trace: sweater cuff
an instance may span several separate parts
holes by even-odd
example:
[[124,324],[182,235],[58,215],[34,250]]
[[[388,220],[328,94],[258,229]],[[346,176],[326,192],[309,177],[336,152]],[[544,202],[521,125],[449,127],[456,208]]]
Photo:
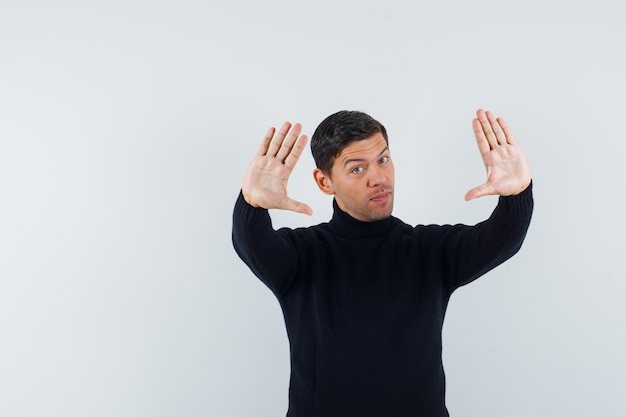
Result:
[[261,218],[267,218],[269,215],[268,210],[263,208],[256,208],[250,205],[245,199],[241,190],[236,201],[234,209],[234,214],[239,216],[243,219],[248,222],[257,220]]
[[533,185],[532,179],[527,188],[519,194],[511,196],[499,196],[499,204],[501,204],[509,211],[513,213],[518,213],[532,211],[534,204],[532,189]]

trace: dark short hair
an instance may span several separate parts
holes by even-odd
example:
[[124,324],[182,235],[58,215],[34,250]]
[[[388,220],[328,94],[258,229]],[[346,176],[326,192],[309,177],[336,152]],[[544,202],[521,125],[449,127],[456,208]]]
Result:
[[336,158],[345,146],[355,141],[366,139],[380,132],[388,145],[388,137],[385,127],[379,122],[364,112],[343,110],[329,116],[320,123],[312,136],[310,144],[313,157],[317,167],[329,175]]

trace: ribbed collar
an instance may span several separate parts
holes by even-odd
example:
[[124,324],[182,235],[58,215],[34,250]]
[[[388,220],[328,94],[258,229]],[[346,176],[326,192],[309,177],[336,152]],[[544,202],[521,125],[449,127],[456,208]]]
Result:
[[370,222],[364,222],[356,219],[340,209],[335,199],[333,199],[333,215],[329,225],[329,230],[338,235],[349,238],[371,238],[381,236],[387,234],[397,220],[392,216],[378,221]]

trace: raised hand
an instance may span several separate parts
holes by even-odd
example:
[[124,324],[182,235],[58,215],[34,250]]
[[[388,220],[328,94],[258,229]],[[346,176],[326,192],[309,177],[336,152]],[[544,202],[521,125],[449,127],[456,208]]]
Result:
[[477,118],[473,119],[473,128],[478,147],[485,165],[487,173],[487,182],[472,189],[466,193],[465,200],[469,200],[487,195],[497,195],[506,196],[519,194],[527,188],[531,181],[530,170],[525,155],[504,120],[496,117],[490,112],[479,109],[476,114]]
[[242,189],[244,200],[254,207],[259,207],[269,209],[283,209],[311,215],[313,210],[307,205],[289,198],[287,192],[287,182],[292,171],[306,145],[308,139],[306,135],[300,135],[302,128],[301,124],[296,124],[292,127],[290,123],[286,121],[277,133],[273,127],[268,130],[257,153],[252,160],[245,174]]

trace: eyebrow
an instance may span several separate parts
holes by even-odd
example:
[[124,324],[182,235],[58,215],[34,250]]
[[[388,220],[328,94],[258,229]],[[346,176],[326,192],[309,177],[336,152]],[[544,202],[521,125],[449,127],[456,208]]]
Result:
[[[365,162],[368,160],[361,158],[355,158],[353,159],[349,159],[345,161],[344,162],[343,166],[345,167],[349,164],[355,162]],[[383,154],[389,150],[389,148],[387,145],[378,155],[377,157],[379,157]]]

